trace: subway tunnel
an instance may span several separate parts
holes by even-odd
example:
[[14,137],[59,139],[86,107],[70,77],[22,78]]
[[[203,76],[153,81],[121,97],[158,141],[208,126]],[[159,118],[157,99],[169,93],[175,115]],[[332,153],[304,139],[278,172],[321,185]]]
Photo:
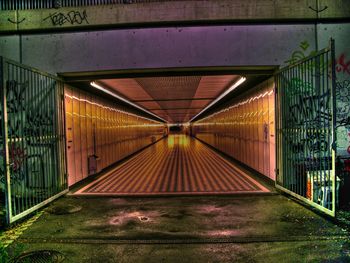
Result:
[[[275,110],[274,81],[271,75],[257,73],[245,75],[221,73],[194,73],[162,75],[154,71],[153,76],[95,79],[91,81],[82,80],[70,82],[65,87],[65,100],[67,147],[68,183],[74,190],[74,195],[91,195],[128,196],[181,195],[268,194],[275,179],[275,141],[274,128]],[[120,102],[127,105],[122,108]]]

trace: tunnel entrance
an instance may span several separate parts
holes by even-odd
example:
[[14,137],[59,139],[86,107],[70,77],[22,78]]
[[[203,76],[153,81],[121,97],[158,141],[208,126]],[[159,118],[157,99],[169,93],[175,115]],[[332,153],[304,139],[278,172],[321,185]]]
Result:
[[[196,187],[185,182],[184,171],[192,159],[199,163],[194,154],[190,154],[187,163],[179,161],[179,157],[167,148],[159,147],[178,137],[170,133],[182,133],[179,138],[186,138],[187,134],[212,147],[275,182],[277,176],[276,187],[284,191],[330,215],[335,216],[336,197],[338,193],[336,188],[334,138],[335,119],[334,88],[334,56],[331,52],[332,48],[327,48],[285,69],[276,75],[278,104],[276,108],[274,79],[267,75],[262,76],[238,73],[210,75],[190,74],[185,75],[143,76],[112,78],[105,77],[84,83],[119,99],[125,99],[154,117],[160,123],[166,123],[163,134],[152,140],[152,144],[167,135],[171,136],[144,151],[144,155],[153,148],[154,159],[158,162],[159,170],[153,169],[156,165],[152,162],[144,163],[142,168],[130,161],[120,166],[135,173],[128,174],[121,168],[117,172],[102,176],[100,180],[80,190],[78,194],[126,194],[165,193],[172,194],[209,192],[214,193],[227,192],[240,192],[226,182],[226,188],[205,187],[195,191]],[[275,119],[276,113],[278,117],[278,157],[276,170]],[[164,169],[167,154],[174,156],[175,164]],[[194,173],[206,176],[204,167],[209,164],[205,163],[193,167],[199,170]],[[300,140],[299,147],[307,147],[300,153],[293,152],[294,147]],[[293,85],[293,81],[300,81],[300,77],[306,84],[302,87]],[[304,115],[300,114],[296,117],[293,112],[301,107]],[[213,182],[222,180],[223,176],[215,178],[207,175]],[[307,148],[313,139],[318,148]],[[156,159],[157,151],[164,152],[162,158]],[[98,171],[103,169],[109,163],[113,163],[110,158]],[[295,117],[301,126],[293,126],[295,120],[290,117]],[[223,173],[222,167],[214,172],[218,175]],[[242,174],[236,174],[236,180],[243,179]],[[265,191],[258,187],[249,191]],[[155,185],[149,182],[165,182]],[[77,171],[75,162],[73,173]],[[199,181],[207,181],[203,176]],[[156,180],[151,177],[157,173]],[[181,149],[181,144],[174,149]],[[307,100],[312,97],[312,103]]]
[[[278,166],[276,187],[331,215],[335,216],[336,196],[335,163],[334,142],[334,104],[330,104],[334,98],[334,74],[329,77],[329,64],[334,69],[334,55],[327,49],[304,61],[277,74],[277,109],[275,97],[274,67],[251,68],[215,69],[198,71],[194,69],[148,70],[137,72],[111,72],[72,74],[63,74],[58,78],[6,60],[2,61],[3,78],[2,109],[3,159],[4,167],[1,189],[5,195],[8,222],[15,221],[67,192],[67,188],[83,182],[87,177],[99,175],[98,179],[79,190],[77,194],[99,194],[133,195],[156,194],[213,194],[268,193],[268,189],[238,166],[250,169],[274,183]],[[326,137],[327,144],[316,151],[304,151],[304,155],[292,151],[288,148],[295,142],[290,139],[299,138],[296,132]],[[295,104],[306,105],[309,116],[317,115],[317,121],[309,122],[301,128],[290,119],[290,108]],[[308,80],[312,86],[306,93],[298,94],[298,89],[291,85],[296,74],[303,74],[310,69],[312,64],[313,70]],[[29,161],[27,155],[11,148],[13,144],[33,148],[33,160]],[[46,123],[44,117],[31,117],[32,112],[42,112],[53,119]],[[277,113],[278,158],[276,166],[275,119]],[[36,134],[30,134],[27,124],[37,121]],[[23,100],[33,104],[34,110],[23,109]],[[307,105],[305,94],[316,98],[316,102]],[[307,162],[317,163],[319,169],[308,169]],[[21,172],[23,181],[16,182],[16,171]],[[16,109],[21,112],[9,120],[8,116]],[[299,124],[309,118],[298,116]],[[26,83],[34,83],[32,89],[26,89]],[[175,126],[182,127],[177,132],[171,129]],[[36,176],[46,169],[46,176]],[[13,78],[21,84],[11,85]],[[235,160],[236,164],[224,158]],[[298,166],[300,160],[305,166]],[[107,173],[115,165],[119,165]],[[36,97],[32,90],[37,91]]]
[[[68,163],[69,184],[73,185],[93,174],[101,173],[100,178],[79,190],[74,194],[85,195],[119,195],[123,196],[144,195],[174,195],[266,193],[270,191],[237,165],[221,156],[223,154],[243,164],[248,160],[245,164],[272,182],[275,178],[274,100],[272,72],[260,71],[255,67],[254,72],[243,74],[236,69],[235,74],[217,71],[211,72],[187,72],[187,75],[168,72],[162,76],[158,71],[146,76],[133,76],[117,78],[106,77],[85,81],[71,82],[65,87],[67,136],[67,153]],[[228,108],[232,103],[241,104],[245,100],[249,100],[250,112],[243,112],[249,108],[238,107],[242,115],[233,126],[240,134],[229,135],[232,130],[228,123],[220,122],[221,129],[211,133],[221,144],[226,144],[228,148],[222,149],[207,140],[206,132],[199,131],[191,122],[203,114],[211,115],[220,108]],[[119,100],[126,100],[133,106],[142,107],[143,112],[129,114],[126,109],[121,109],[119,105],[114,105],[105,97],[96,98],[97,92],[101,91]],[[121,164],[110,172],[104,173],[106,168],[121,160]],[[124,163],[123,158],[144,148],[143,151]],[[95,156],[94,169],[86,168],[92,166],[90,160]],[[245,155],[237,155],[239,146]],[[244,118],[243,114],[250,114],[249,120]],[[214,151],[209,147],[215,147],[220,153]],[[135,127],[129,129],[128,122]],[[136,127],[144,128],[137,132]],[[239,126],[239,121],[245,124]]]

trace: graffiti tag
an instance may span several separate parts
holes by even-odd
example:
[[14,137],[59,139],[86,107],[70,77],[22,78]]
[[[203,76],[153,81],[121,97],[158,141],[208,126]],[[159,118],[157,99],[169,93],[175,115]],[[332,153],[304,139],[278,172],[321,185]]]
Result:
[[[24,163],[27,157],[26,148],[19,147],[12,144],[9,148],[9,154],[10,168],[11,182],[13,183],[21,181],[24,179],[23,163]],[[5,181],[5,176],[4,169],[1,169],[1,182],[4,183]],[[0,152],[1,157],[5,156],[5,151],[2,149]]]
[[61,26],[67,23],[73,25],[77,24],[79,25],[84,23],[89,24],[88,20],[87,19],[87,14],[85,9],[83,12],[73,10],[67,13],[62,13],[56,12],[43,19],[43,21],[50,20],[54,26]]
[[345,55],[343,52],[338,59],[336,59],[336,71],[339,73],[345,73],[350,75],[350,60],[346,61],[345,59]]
[[350,126],[350,103],[349,105],[350,99],[350,80],[346,80],[342,81],[338,81],[337,84],[336,88],[337,108],[337,127],[346,127]]
[[14,80],[11,80],[6,82],[6,86],[7,92],[6,91],[7,103],[7,112],[10,113],[16,113],[25,110],[24,105],[24,93],[26,89],[28,86],[28,82],[20,83]]
[[313,54],[316,51],[311,51],[308,55],[307,50],[308,49],[310,45],[309,45],[308,41],[305,40],[299,44],[300,50],[295,50],[292,54],[290,58],[285,61],[283,61],[289,65],[293,64],[308,56]]
[[25,18],[24,18],[18,21],[13,21],[12,19],[8,18],[8,21],[13,24],[17,24],[17,25],[25,21],[27,19]]
[[26,117],[26,121],[27,119],[24,129],[24,133],[29,139],[31,135],[32,136],[43,139],[36,141],[28,140],[28,145],[38,146],[41,145],[43,146],[53,144],[55,139],[51,136],[46,136],[53,133],[53,118],[54,112],[51,110],[50,112],[44,113],[38,113],[34,114],[32,111],[28,111]]
[[337,100],[341,101],[342,102],[348,103],[350,100],[350,80],[345,80],[343,81],[338,81],[337,83],[336,90],[336,94]]

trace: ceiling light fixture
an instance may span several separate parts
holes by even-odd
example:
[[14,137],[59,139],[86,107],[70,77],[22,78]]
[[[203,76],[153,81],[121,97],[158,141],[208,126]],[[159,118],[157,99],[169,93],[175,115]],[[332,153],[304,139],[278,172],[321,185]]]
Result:
[[214,100],[207,106],[192,118],[189,122],[191,122],[200,115],[215,104],[228,94],[231,92],[244,82],[247,79],[244,77],[242,77],[237,81],[229,88],[218,97]]
[[99,90],[104,92],[105,93],[110,95],[124,102],[149,114],[157,118],[158,119],[162,120],[162,121],[167,123],[167,121],[153,113],[134,103],[124,98],[109,90],[101,86],[95,82],[93,81],[94,82],[90,82],[90,85]]

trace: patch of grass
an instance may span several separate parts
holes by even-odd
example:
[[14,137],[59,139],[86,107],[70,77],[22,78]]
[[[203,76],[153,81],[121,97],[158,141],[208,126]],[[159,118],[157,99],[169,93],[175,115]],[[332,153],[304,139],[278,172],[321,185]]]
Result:
[[6,249],[2,243],[0,243],[0,263],[5,263],[9,261],[9,256],[6,250]]
[[4,246],[4,244],[0,243],[0,263],[5,263],[12,262],[13,259],[19,256],[23,253],[24,249],[24,245],[20,243],[17,244],[11,247],[11,249]]
[[349,229],[350,229],[350,210],[339,210],[337,214],[337,219]]

